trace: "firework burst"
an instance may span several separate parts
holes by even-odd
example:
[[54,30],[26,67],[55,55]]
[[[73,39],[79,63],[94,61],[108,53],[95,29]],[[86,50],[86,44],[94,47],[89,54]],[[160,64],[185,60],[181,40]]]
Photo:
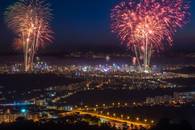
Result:
[[148,70],[150,63],[151,56],[153,52],[158,52],[164,49],[165,45],[164,43],[168,43],[171,47],[173,43],[173,38],[174,34],[178,28],[182,28],[185,23],[189,15],[189,4],[184,2],[183,0],[137,0],[139,1],[131,0],[127,0],[122,2],[115,6],[112,10],[111,17],[112,23],[111,27],[113,32],[117,34],[123,43],[127,45],[127,47],[131,49],[135,52],[137,61],[141,69],[142,63],[144,66],[144,71]]
[[20,48],[24,50],[25,71],[31,71],[33,68],[33,63],[34,57],[36,53],[40,47],[44,47],[46,43],[50,43],[52,40],[52,35],[53,33],[50,27],[49,23],[52,17],[51,11],[48,4],[42,0],[20,0],[8,8],[5,14],[6,14],[6,22],[8,23],[8,27],[10,28],[16,33],[17,37],[15,41],[17,48]]

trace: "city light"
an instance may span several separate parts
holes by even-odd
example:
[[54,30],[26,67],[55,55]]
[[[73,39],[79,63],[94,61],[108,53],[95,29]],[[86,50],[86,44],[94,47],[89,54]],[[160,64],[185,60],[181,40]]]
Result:
[[27,109],[23,108],[20,110],[20,112],[25,114],[26,113],[28,112]]

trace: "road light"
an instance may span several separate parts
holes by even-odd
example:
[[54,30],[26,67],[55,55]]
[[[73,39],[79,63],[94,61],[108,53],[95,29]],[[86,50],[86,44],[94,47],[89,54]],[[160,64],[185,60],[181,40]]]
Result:
[[138,122],[140,120],[138,116],[136,119]]
[[114,112],[113,116],[115,117],[116,115]]
[[107,113],[108,117],[110,114],[108,111]]
[[152,120],[151,123],[154,124],[154,120]]
[[127,119],[128,120],[131,118],[128,116]]
[[147,119],[144,119],[144,122],[147,122]]

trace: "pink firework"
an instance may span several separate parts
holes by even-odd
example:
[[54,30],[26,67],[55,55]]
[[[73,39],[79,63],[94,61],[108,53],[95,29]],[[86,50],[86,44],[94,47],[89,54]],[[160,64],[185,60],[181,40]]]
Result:
[[[189,4],[181,0],[137,0],[139,1],[131,0],[127,0],[122,2],[115,6],[112,10],[111,16],[112,22],[111,29],[112,27],[112,32],[116,33],[124,44],[128,47],[134,50],[137,57],[139,60],[141,56],[144,63],[145,70],[149,65],[152,52],[158,52],[163,49],[164,49],[165,44],[162,43],[168,43],[171,47],[173,43],[173,38],[174,34],[178,28],[182,28],[185,23],[187,23],[186,20],[189,15],[188,9],[189,11]],[[139,63],[141,64],[141,60]]]

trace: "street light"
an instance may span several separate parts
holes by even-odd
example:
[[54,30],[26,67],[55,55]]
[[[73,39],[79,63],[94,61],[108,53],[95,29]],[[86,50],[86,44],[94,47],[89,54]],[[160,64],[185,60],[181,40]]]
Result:
[[115,117],[116,115],[114,112],[113,116]]
[[107,113],[108,117],[110,114],[108,111]]

